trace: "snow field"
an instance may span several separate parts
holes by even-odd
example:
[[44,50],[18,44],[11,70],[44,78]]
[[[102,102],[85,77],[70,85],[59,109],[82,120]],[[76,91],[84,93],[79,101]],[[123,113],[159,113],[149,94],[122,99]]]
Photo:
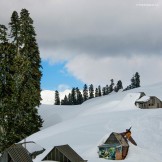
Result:
[[[162,100],[162,92],[160,88],[162,89],[162,83],[156,85],[143,87],[128,91],[124,92],[114,93],[110,95],[96,98],[89,100],[81,105],[77,106],[65,106],[45,105],[41,105],[39,109],[39,113],[45,121],[42,130],[28,137],[26,141],[33,141],[45,148],[47,151],[55,146],[60,145],[69,144],[81,157],[89,162],[105,162],[108,160],[98,158],[98,145],[102,144],[110,134],[112,132],[123,132],[127,128],[132,127],[132,136],[136,142],[138,146],[135,146],[129,143],[130,147],[129,150],[128,155],[124,161],[127,162],[162,162],[162,148],[161,150],[162,142],[162,109],[150,109],[152,110],[145,109],[145,110],[137,108],[134,104],[139,97],[139,92],[145,92],[147,96],[156,96]],[[40,162],[43,156],[43,154],[37,157],[33,162]]]

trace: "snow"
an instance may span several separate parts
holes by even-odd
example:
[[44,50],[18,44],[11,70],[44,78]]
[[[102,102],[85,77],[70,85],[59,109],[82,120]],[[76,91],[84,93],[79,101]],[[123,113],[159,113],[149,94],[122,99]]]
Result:
[[33,142],[29,142],[21,145],[26,148],[28,151],[28,152],[32,154],[33,153],[38,151],[42,151],[43,149],[41,146]]
[[139,99],[140,93],[138,92],[143,92],[150,96],[156,96],[162,100],[162,83],[160,83],[155,85],[142,87],[127,91],[123,92],[114,93],[107,96],[98,97],[93,99],[91,99],[81,105],[75,106],[67,106],[45,105],[41,105],[39,109],[39,113],[42,117],[44,121],[43,128],[38,132],[30,136],[25,140],[29,141],[33,141],[41,146],[46,149],[43,153],[37,156],[34,162],[40,162],[49,151],[55,146],[69,144],[81,157],[89,162],[106,162],[106,160],[98,157],[98,146],[104,143],[108,136],[113,132],[119,133],[124,131],[132,125],[132,136],[136,142],[138,146],[135,146],[130,143],[128,144],[130,145],[128,154],[126,158],[123,162],[162,162],[162,148],[161,150],[162,142],[161,138],[162,136],[162,109],[140,109],[135,106],[135,101]]
[[41,93],[41,97],[42,99],[41,103],[44,104],[46,104],[49,105],[47,104],[52,105],[54,104],[54,98],[55,92],[53,91],[47,90],[43,90]]
[[150,97],[148,96],[144,96],[142,97],[136,101],[140,102],[146,102],[150,100]]

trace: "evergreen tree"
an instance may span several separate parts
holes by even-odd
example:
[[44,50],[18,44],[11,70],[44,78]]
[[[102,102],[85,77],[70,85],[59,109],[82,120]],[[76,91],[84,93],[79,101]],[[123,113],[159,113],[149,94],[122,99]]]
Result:
[[123,91],[129,90],[135,88],[140,87],[140,76],[138,72],[134,73],[136,74],[131,78],[131,84],[124,89]]
[[100,97],[102,95],[101,90],[101,86],[99,84],[98,89],[98,93]]
[[9,25],[11,29],[10,38],[14,39],[12,41],[12,42],[16,47],[16,54],[19,54],[20,44],[20,20],[17,12],[15,10],[12,14],[11,19],[11,23],[10,21]]
[[134,75],[131,79],[131,89],[136,88],[135,78]]
[[77,86],[76,90],[77,100],[76,104],[79,105],[77,104],[82,104],[83,102],[83,98],[82,94]]
[[134,77],[135,81],[135,86],[136,88],[140,87],[140,76],[138,72],[136,72]]
[[94,89],[92,83],[89,87],[89,99],[94,98]]
[[117,83],[118,84],[114,87],[114,91],[117,92],[121,89],[123,89],[122,82],[120,79]]
[[60,103],[62,105],[66,105],[64,99],[62,99]]
[[0,152],[6,148],[7,147],[14,143],[14,141],[18,139],[17,135],[16,135],[14,130],[15,126],[14,117],[15,119],[15,113],[12,96],[13,96],[13,75],[12,77],[13,72],[12,68],[14,55],[15,51],[15,46],[8,42],[7,35],[7,29],[4,25],[0,25]]
[[112,78],[111,81],[110,79],[111,83],[109,87],[109,92],[111,93],[113,91],[114,81]]
[[[8,42],[7,35],[7,29],[5,25],[0,25],[0,42],[3,43]],[[1,45],[2,45],[2,44],[1,43]]]
[[110,93],[110,89],[108,85],[106,85],[105,90],[105,95],[108,95]]
[[56,89],[55,94],[55,105],[60,105],[60,100],[59,93]]
[[72,105],[76,105],[77,101],[76,94],[76,89],[74,88],[72,88],[71,95],[71,99]]
[[95,97],[98,97],[99,96],[99,92],[97,87],[95,90]]
[[61,100],[61,105],[68,105],[69,103],[68,104],[68,99],[66,95],[65,94],[64,99]]
[[88,99],[88,88],[86,84],[85,84],[83,88],[83,101],[89,100]]
[[23,105],[22,105],[24,113],[26,113],[25,121],[24,123],[28,126],[29,130],[24,130],[24,134],[29,135],[29,134],[37,132],[42,125],[42,120],[38,114],[36,107],[40,105],[41,96],[40,95],[41,90],[40,87],[40,82],[42,74],[40,70],[41,66],[41,61],[40,57],[39,50],[36,40],[36,34],[33,25],[33,21],[29,15],[30,15],[28,11],[26,9],[22,9],[20,13],[20,43],[22,48],[21,48],[20,52],[23,59],[26,60],[27,65],[28,69],[26,73],[24,73],[24,81],[21,87],[21,89],[22,89],[20,94]]
[[68,105],[72,105],[73,104],[72,100],[72,96],[70,92],[68,95]]
[[105,96],[106,94],[106,88],[104,86],[102,89],[102,95]]

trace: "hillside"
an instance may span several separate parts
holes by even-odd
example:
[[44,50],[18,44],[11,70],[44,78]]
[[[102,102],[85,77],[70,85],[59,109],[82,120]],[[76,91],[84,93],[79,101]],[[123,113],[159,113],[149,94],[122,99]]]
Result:
[[[145,92],[149,96],[156,96],[162,100],[162,83],[160,83],[155,85],[138,88],[130,91],[114,93],[110,95],[96,98],[89,100],[81,105],[77,106],[66,106],[44,105],[40,105],[39,112],[45,122],[41,131],[34,134],[27,138],[27,141],[34,141],[43,147],[48,150],[54,146],[68,144],[82,157],[90,162],[106,162],[106,160],[98,158],[98,145],[102,144],[111,132],[123,132],[127,128],[132,127],[132,136],[138,145],[139,146],[135,146],[129,143],[130,147],[129,150],[128,155],[124,161],[127,162],[161,162],[162,156],[162,148],[161,150],[162,142],[161,138],[162,136],[162,109],[150,109],[152,110],[145,109],[145,110],[137,108],[133,103],[138,99],[140,94],[137,92]],[[33,162],[39,162],[43,159],[43,154],[37,157]]]

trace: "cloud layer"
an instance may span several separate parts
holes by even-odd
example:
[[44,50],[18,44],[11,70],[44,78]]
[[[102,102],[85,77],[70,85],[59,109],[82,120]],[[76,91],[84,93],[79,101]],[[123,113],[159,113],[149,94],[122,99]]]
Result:
[[84,56],[77,56],[79,57],[71,60],[70,60],[66,67],[70,73],[71,73],[79,79],[89,84],[93,83],[95,86],[102,85],[110,84],[110,79],[114,78],[115,84],[118,80],[122,80],[124,84],[124,88],[125,87],[130,84],[130,80],[135,73],[135,72],[139,72],[139,73],[141,77],[141,85],[147,85],[151,83],[151,84],[162,81],[162,57],[161,55],[158,59],[156,56],[147,57],[143,56],[139,57],[135,56],[130,58],[118,57],[119,58],[110,57],[98,59],[94,59],[90,57]]
[[[155,75],[161,73],[160,67],[162,51],[162,34],[161,29],[162,25],[162,21],[161,17],[162,13],[162,2],[157,0],[122,0],[124,1],[116,0],[77,0],[33,0],[16,0],[12,1],[6,0],[1,0],[0,15],[0,21],[6,23],[8,22],[12,12],[15,10],[19,11],[23,8],[27,8],[31,14],[31,16],[34,20],[34,24],[37,32],[41,55],[42,58],[54,63],[58,61],[67,61],[66,67],[70,73],[84,82],[99,84],[99,82],[105,82],[105,80],[113,78],[120,79],[132,76],[134,72],[139,71],[144,77],[143,81],[152,83],[160,80],[162,77],[161,75]],[[142,2],[147,3],[158,3],[158,6],[147,6],[143,7],[136,5]],[[154,77],[149,77],[151,72]]]

